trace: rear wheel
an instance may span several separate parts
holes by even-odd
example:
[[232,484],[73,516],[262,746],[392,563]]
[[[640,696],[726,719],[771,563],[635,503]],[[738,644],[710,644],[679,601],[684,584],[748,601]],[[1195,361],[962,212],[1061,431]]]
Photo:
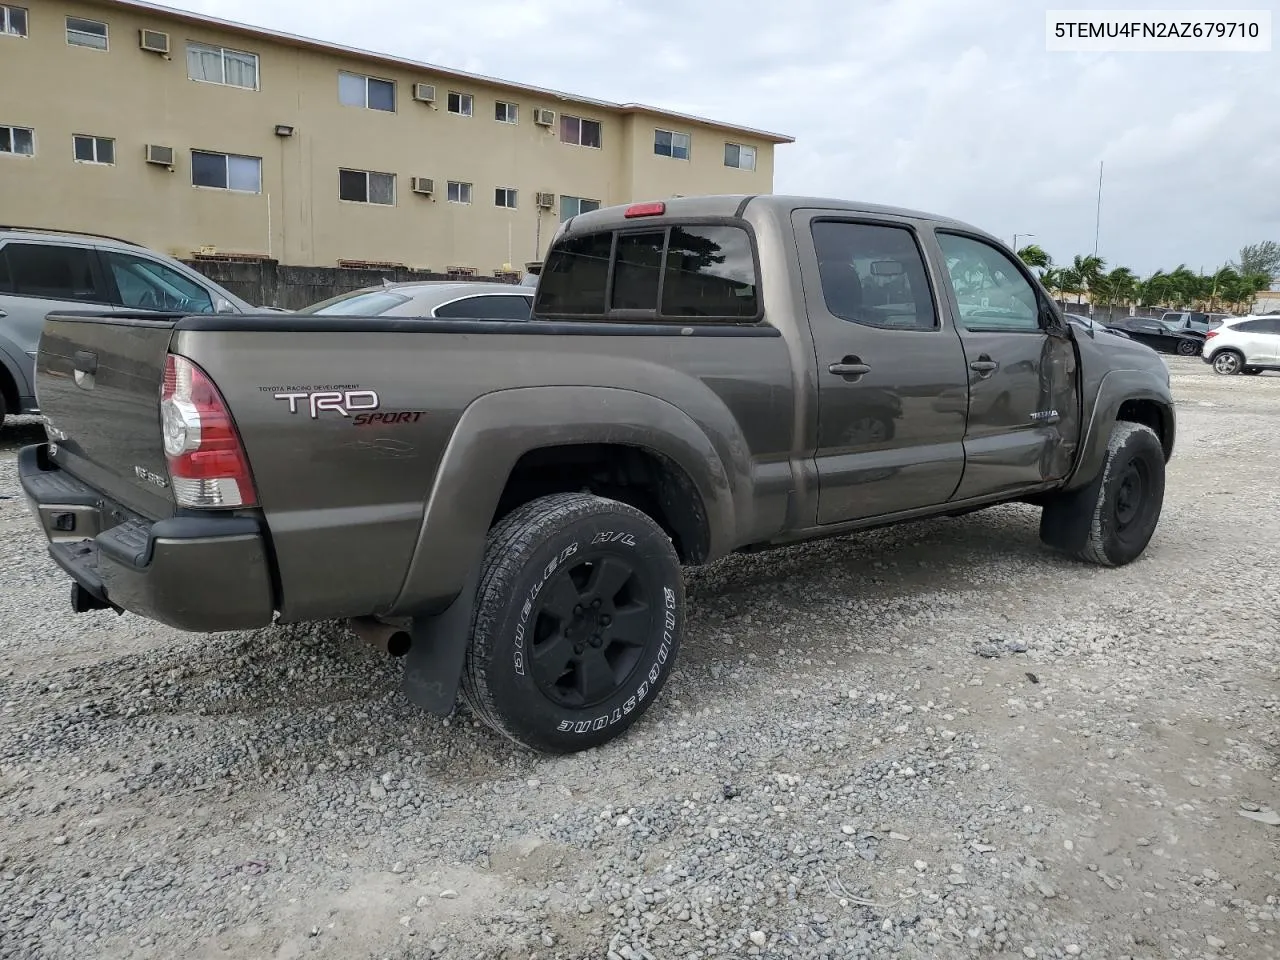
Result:
[[1177,345],[1177,354],[1183,356],[1197,356],[1201,351],[1201,344],[1191,340],[1180,340]]
[[1153,534],[1161,514],[1165,485],[1165,460],[1159,438],[1149,426],[1120,420],[1114,426],[1101,469],[1094,481],[1079,489],[1056,497],[1044,507],[1040,531],[1042,540],[1085,561],[1106,566],[1118,566],[1132,562],[1144,552]]
[[1221,375],[1234,375],[1240,373],[1244,366],[1244,358],[1240,353],[1234,350],[1224,350],[1215,355],[1212,364],[1214,371]]
[[590,494],[575,493],[544,496],[516,509],[490,531],[463,681],[463,693],[478,718],[517,743],[544,752],[568,753],[600,745],[628,730],[653,702],[673,667],[684,627],[684,589],[679,560],[669,537],[654,520],[632,506]]

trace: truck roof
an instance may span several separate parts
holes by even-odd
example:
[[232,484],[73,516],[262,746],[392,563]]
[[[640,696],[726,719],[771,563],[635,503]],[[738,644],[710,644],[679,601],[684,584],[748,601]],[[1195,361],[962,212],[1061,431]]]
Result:
[[[960,227],[972,232],[990,236],[987,232],[970,224],[935,214],[904,207],[826,197],[782,194],[755,195],[749,194],[718,194],[670,198],[659,201],[637,201],[637,203],[660,202],[665,205],[664,215],[675,217],[741,217],[749,209],[762,209],[786,216],[794,209],[815,208],[923,220]],[[624,219],[626,208],[637,205],[633,203],[609,206],[578,215],[565,223],[565,231],[575,233],[615,226]]]

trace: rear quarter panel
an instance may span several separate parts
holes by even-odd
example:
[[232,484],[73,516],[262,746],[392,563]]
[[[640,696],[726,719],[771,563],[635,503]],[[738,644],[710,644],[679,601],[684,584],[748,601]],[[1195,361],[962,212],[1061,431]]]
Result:
[[[261,329],[179,329],[174,349],[191,357],[213,377],[232,411],[247,451],[279,570],[282,620],[299,620],[366,614],[431,605],[456,593],[464,572],[461,544],[425,538],[420,549],[451,559],[430,566],[443,574],[414,583],[411,595],[401,596],[424,525],[425,507],[447,448],[467,443],[453,434],[464,412],[482,397],[508,390],[527,390],[522,405],[528,410],[509,431],[492,433],[462,469],[476,471],[474,488],[463,489],[456,504],[437,500],[432,509],[492,516],[495,480],[526,448],[585,440],[583,427],[600,419],[587,405],[578,416],[566,415],[562,399],[550,397],[540,412],[538,389],[591,387],[657,397],[698,423],[723,467],[736,528],[716,534],[725,549],[783,524],[789,488],[794,386],[787,346],[781,337],[568,335],[537,331],[535,324],[493,325],[484,333],[443,332],[441,321],[402,321],[395,330],[361,329],[347,320],[332,332]],[[274,394],[331,388],[376,390],[380,411],[407,414],[389,425],[321,410],[314,419],[302,403],[296,413]],[[634,443],[646,435],[661,450],[661,433],[642,421],[626,432]],[[685,464],[691,475],[706,467]]]

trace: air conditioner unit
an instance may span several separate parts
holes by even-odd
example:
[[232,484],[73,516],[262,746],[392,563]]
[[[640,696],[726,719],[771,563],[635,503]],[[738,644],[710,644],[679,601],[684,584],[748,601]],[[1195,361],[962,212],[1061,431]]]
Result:
[[434,186],[433,179],[421,177],[413,177],[411,180],[411,188],[413,192],[426,195],[431,195],[434,191]]
[[535,109],[534,114],[534,122],[539,125],[546,126],[550,126],[554,124],[555,120],[555,111],[546,109]]
[[429,103],[434,103],[436,99],[436,90],[433,84],[419,82],[414,84],[413,99],[420,102]]
[[541,209],[553,209],[555,202],[555,194],[551,192],[538,192],[536,195],[536,206]]
[[170,39],[167,33],[153,30],[141,29],[139,33],[140,48],[145,51],[167,55],[170,51]]
[[169,146],[164,146],[152,144],[147,144],[145,157],[147,163],[171,167],[174,165],[174,148]]

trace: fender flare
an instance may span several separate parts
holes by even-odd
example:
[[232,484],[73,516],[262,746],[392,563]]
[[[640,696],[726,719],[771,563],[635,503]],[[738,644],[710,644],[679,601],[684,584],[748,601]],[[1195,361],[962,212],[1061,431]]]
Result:
[[404,616],[441,608],[457,596],[482,559],[488,531],[511,471],[522,455],[538,448],[591,443],[632,446],[667,457],[682,469],[692,481],[704,505],[711,558],[728,552],[736,537],[735,497],[749,496],[749,491],[735,490],[724,463],[707,433],[681,409],[658,397],[623,388],[572,386],[537,386],[496,391],[477,398],[462,413],[447,444],[426,501],[423,518],[403,586],[385,616]]
[[1063,491],[1075,490],[1091,482],[1103,465],[1111,432],[1123,403],[1130,401],[1148,401],[1155,404],[1159,412],[1166,461],[1171,457],[1176,439],[1176,416],[1168,383],[1151,371],[1130,369],[1110,370],[1100,379],[1091,411],[1087,412],[1087,426],[1081,444],[1076,466],[1062,487]]

